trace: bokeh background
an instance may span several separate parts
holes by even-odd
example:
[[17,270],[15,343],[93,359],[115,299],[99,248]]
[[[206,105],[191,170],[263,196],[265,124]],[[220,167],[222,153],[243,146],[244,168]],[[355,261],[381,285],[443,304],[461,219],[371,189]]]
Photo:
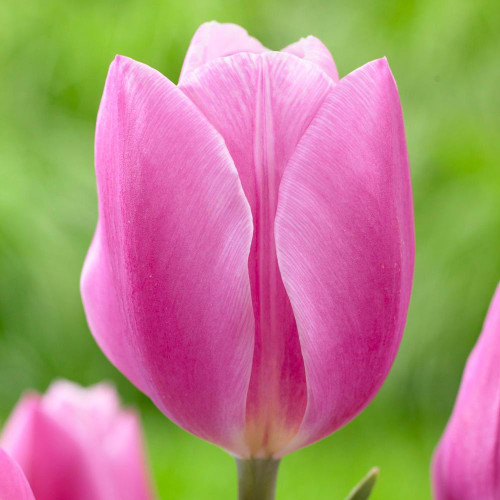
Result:
[[138,407],[143,417],[154,481],[162,499],[235,498],[236,484],[233,460],[223,452],[177,428],[113,368],[94,343],[86,325],[78,290],[81,266],[96,223],[96,194],[93,164],[93,138],[95,119],[108,65],[116,53],[125,54],[157,68],[176,82],[190,38],[199,24],[212,19],[241,24],[270,48],[278,49],[305,35],[316,34],[331,49],[342,76],[371,59],[387,56],[399,86],[405,118],[414,189],[417,247],[414,289],[406,331],[396,363],[383,389],[365,412],[336,435],[284,458],[278,481],[277,499],[342,499],[373,464],[382,469],[372,499],[430,499],[429,465],[432,451],[450,413],[466,357],[475,342],[500,273],[500,3],[496,0],[373,0],[368,2],[332,0],[184,0],[180,1],[132,0],[11,0],[0,2],[0,416],[2,423],[23,391],[30,387],[43,392],[52,379],[62,376],[86,385],[105,379],[115,382],[125,403]]

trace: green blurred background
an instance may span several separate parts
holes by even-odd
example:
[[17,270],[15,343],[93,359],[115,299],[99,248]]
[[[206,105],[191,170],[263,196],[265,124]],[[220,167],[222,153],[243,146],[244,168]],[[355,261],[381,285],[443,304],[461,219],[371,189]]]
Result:
[[375,57],[387,56],[399,86],[405,117],[414,192],[417,244],[414,290],[406,331],[395,366],[379,395],[361,416],[329,439],[284,458],[278,482],[277,499],[341,499],[372,465],[379,465],[382,471],[372,499],[430,499],[429,467],[432,451],[452,408],[464,362],[477,337],[500,273],[500,5],[498,1],[416,0],[376,0],[368,2],[329,0],[179,1],[131,0],[43,0],[3,1],[0,5],[0,252],[0,419],[4,420],[22,392],[29,387],[44,391],[51,380],[61,376],[88,385],[106,378],[115,382],[125,403],[138,406],[143,417],[155,482],[162,499],[235,498],[236,485],[234,463],[227,454],[173,426],[109,364],[93,341],[85,322],[78,290],[79,272],[96,223],[96,194],[93,164],[93,137],[96,114],[108,66],[116,52],[152,65],[176,82],[189,40],[199,24],[214,19],[239,23],[270,48],[278,49],[305,35],[316,34],[331,49],[342,76]]

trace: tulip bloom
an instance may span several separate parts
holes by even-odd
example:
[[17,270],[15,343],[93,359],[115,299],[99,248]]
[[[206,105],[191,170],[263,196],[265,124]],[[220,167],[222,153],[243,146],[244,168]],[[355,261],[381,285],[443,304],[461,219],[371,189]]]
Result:
[[219,445],[239,458],[276,458],[321,439],[345,424],[364,408],[380,388],[394,360],[404,327],[410,294],[414,256],[414,235],[410,179],[401,110],[396,86],[386,59],[373,61],[340,80],[331,55],[319,40],[310,36],[278,52],[268,50],[238,26],[210,23],[200,26],[188,49],[178,86],[148,66],[118,55],[110,67],[98,116],[95,153],[100,220],[83,270],[81,289],[90,329],[108,358],[174,422],[194,434]]
[[500,418],[500,285],[493,299],[479,339],[468,359],[453,412],[444,434],[435,452],[432,469],[434,492],[436,500],[498,500],[500,496],[500,445],[499,440]]
[[20,466],[0,448],[0,499],[7,500],[35,500],[32,491],[26,478]]
[[[8,420],[1,438],[1,445],[22,469],[37,500],[71,499],[76,500],[144,500],[152,498],[145,466],[139,422],[135,413],[120,409],[116,393],[112,387],[102,384],[86,389],[65,381],[59,381],[51,385],[46,395],[29,394],[23,397]],[[6,496],[1,498],[18,498]]]

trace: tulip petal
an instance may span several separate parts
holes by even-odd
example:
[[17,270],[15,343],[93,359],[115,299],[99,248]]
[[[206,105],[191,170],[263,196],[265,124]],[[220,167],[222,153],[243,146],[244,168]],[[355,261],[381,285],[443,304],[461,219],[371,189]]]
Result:
[[248,275],[247,262],[252,235],[251,214],[233,163],[221,137],[183,93],[165,77],[151,68],[126,58],[117,57],[111,66],[100,108],[96,136],[96,167],[99,197],[99,224],[82,275],[82,295],[90,327],[98,343],[114,364],[153,400],[160,410],[180,426],[237,454],[242,454],[246,396],[251,371],[254,323]]
[[132,411],[126,411],[117,416],[114,426],[113,433],[108,435],[105,446],[112,477],[121,479],[114,483],[120,493],[116,496],[120,499],[139,500],[147,500],[152,498],[150,480],[145,466],[146,460],[143,449],[143,439],[140,422],[136,413]]
[[405,323],[411,288],[414,258],[414,234],[411,190],[403,123],[397,89],[386,59],[367,64],[341,80],[327,97],[299,144],[285,171],[280,188],[275,228],[279,266],[296,318],[307,380],[307,408],[299,433],[284,453],[313,442],[331,433],[349,421],[367,405],[382,384],[391,366],[399,345]]
[[7,500],[35,500],[35,498],[28,482],[20,466],[1,449],[0,450],[0,498]]
[[313,36],[308,36],[282,49],[283,52],[287,52],[314,63],[318,66],[335,82],[339,80],[337,68],[330,52],[324,44],[320,40]]
[[239,54],[211,62],[190,73],[180,87],[198,107],[221,134],[234,161],[253,215],[254,235],[248,264],[256,322],[254,360],[247,404],[247,434],[252,454],[267,456],[283,446],[297,431],[305,410],[305,375],[294,316],[279,272],[274,241],[274,224],[280,181],[285,167],[299,140],[332,87],[332,81],[314,64],[286,53],[268,52],[261,54]]
[[500,355],[500,284],[491,303],[479,340],[468,359],[453,413],[434,456],[432,469],[434,492],[436,500],[462,499],[474,499],[495,500],[500,498]]
[[268,50],[256,39],[248,35],[247,31],[243,28],[235,24],[229,23],[225,23],[221,24],[215,21],[211,21],[200,26],[194,35],[185,57],[178,84],[182,83],[187,74],[208,62],[216,58],[228,56],[241,52],[260,53]]

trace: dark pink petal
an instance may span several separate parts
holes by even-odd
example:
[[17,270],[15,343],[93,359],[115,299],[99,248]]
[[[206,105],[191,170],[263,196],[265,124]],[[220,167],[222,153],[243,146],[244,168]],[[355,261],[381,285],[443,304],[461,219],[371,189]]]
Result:
[[432,469],[434,495],[436,500],[467,500],[471,499],[496,500],[500,497],[500,284],[494,296],[479,339],[467,362],[453,412],[444,434],[435,452]]
[[206,63],[214,59],[231,55],[241,52],[261,53],[267,50],[258,40],[248,35],[247,31],[243,28],[235,24],[229,23],[221,24],[215,21],[211,21],[200,26],[194,35],[185,57],[179,81],[180,85],[188,73],[196,69]]
[[117,57],[110,69],[99,113],[96,137],[96,165],[99,200],[99,225],[82,274],[82,294],[89,324],[98,343],[114,364],[148,395],[169,418],[189,431],[239,454],[244,454],[243,436],[246,398],[252,362],[254,327],[247,263],[252,234],[251,214],[233,163],[221,137],[186,96],[166,78],[151,68],[123,57]]
[[296,317],[307,382],[307,407],[299,433],[285,452],[312,443],[341,427],[364,408],[382,385],[396,355],[405,323],[411,288],[414,258],[414,231],[410,180],[401,109],[397,89],[386,60],[377,60],[362,67],[341,80],[328,96],[300,142],[286,169],[281,183],[275,227],[277,252],[281,273]]
[[327,48],[320,40],[313,36],[307,36],[281,50],[293,54],[298,57],[305,59],[314,63],[318,66],[336,83],[339,79],[337,69],[331,54]]
[[0,448],[0,499],[7,500],[35,500],[35,498],[28,482],[22,470],[16,462]]
[[261,55],[241,54],[213,61],[190,73],[179,86],[198,107],[221,134],[234,161],[253,215],[254,235],[248,264],[255,317],[255,349],[251,382],[247,404],[247,437],[253,455],[268,455],[281,448],[296,432],[303,416],[306,401],[304,369],[293,312],[279,272],[274,239],[274,223],[280,183],[283,172],[298,143],[334,83],[314,64],[285,53],[267,52]]

